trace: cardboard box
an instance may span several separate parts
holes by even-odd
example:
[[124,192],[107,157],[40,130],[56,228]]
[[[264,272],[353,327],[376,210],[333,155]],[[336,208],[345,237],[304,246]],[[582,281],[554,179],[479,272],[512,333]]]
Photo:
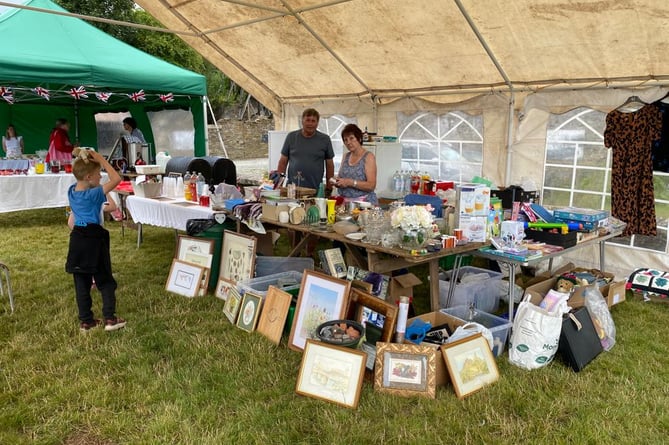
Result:
[[[551,278],[545,280],[526,288],[525,294],[531,294],[531,302],[536,305],[539,305],[548,291],[554,287],[560,275],[566,272],[583,270],[573,266],[573,263],[569,263],[564,267],[558,269]],[[600,291],[606,300],[609,307],[617,303],[624,301],[624,281],[615,283],[611,282],[601,287]],[[568,300],[568,305],[574,309],[580,307],[584,306],[584,294],[585,287],[580,286],[575,288],[574,292]],[[605,276],[613,279],[614,275],[609,273],[603,272]],[[623,290],[620,289],[620,283],[623,283]]]
[[389,298],[385,299],[389,301],[394,301],[401,296],[405,296],[413,298],[413,287],[422,283],[422,281],[412,273],[407,273],[405,274],[391,277],[388,292]]
[[[466,323],[465,322],[448,314],[445,314],[437,311],[424,314],[413,317],[407,320],[407,327],[410,326],[415,319],[419,319],[425,322],[431,323],[432,327],[447,324],[453,333],[458,327]],[[420,344],[426,346],[428,345],[436,348],[438,352],[436,363],[436,385],[438,386],[445,385],[450,380],[447,368],[441,352],[440,345],[424,342]],[[410,343],[406,339],[404,343]]]
[[279,221],[279,213],[283,211],[288,212],[290,206],[281,204],[277,205],[268,204],[262,203],[262,218],[267,221]]

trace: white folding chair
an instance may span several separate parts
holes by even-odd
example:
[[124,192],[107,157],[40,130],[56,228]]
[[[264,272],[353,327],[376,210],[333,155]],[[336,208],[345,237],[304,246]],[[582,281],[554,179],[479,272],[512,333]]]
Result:
[[14,303],[12,290],[10,278],[9,268],[5,264],[0,262],[0,296],[8,295],[11,311],[12,314],[14,311]]

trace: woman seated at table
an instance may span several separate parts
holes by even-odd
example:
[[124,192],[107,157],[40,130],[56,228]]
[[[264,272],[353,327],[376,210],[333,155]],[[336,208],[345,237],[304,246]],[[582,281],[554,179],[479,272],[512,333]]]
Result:
[[7,128],[5,136],[2,137],[2,147],[5,153],[6,157],[11,158],[17,158],[22,156],[24,147],[24,144],[22,136],[17,136],[15,128],[12,124],[9,124]]
[[376,160],[374,154],[364,149],[362,145],[362,139],[363,133],[357,125],[353,124],[347,124],[341,132],[343,142],[348,151],[343,156],[339,172],[335,184],[338,189],[339,195],[344,197],[348,201],[364,201],[372,203],[374,205],[378,205],[378,200],[375,192],[377,171]]

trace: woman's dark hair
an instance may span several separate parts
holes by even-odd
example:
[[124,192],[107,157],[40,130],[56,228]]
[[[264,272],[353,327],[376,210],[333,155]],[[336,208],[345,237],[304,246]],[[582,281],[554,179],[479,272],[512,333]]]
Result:
[[353,124],[347,124],[343,129],[341,133],[342,140],[344,140],[347,135],[352,134],[353,134],[358,141],[358,142],[362,144],[362,139],[363,133],[362,131],[357,125]]
[[68,120],[65,118],[58,118],[56,121],[56,127],[59,127],[68,123]]
[[123,119],[123,123],[126,124],[128,124],[133,130],[137,128],[137,122],[134,118],[130,117],[126,117],[128,118]]

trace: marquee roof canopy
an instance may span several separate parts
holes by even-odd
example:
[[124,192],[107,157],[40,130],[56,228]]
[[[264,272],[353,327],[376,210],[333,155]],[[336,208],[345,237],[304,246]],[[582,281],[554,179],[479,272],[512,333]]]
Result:
[[666,0],[417,0],[138,0],[138,4],[170,29],[176,32],[233,80],[276,113],[284,103],[347,98],[373,98],[379,102],[397,97],[424,97],[439,101],[439,95],[475,95],[492,90],[539,90],[559,87],[580,88],[653,85],[669,83],[669,60],[666,56],[666,37],[669,33],[669,7]]

